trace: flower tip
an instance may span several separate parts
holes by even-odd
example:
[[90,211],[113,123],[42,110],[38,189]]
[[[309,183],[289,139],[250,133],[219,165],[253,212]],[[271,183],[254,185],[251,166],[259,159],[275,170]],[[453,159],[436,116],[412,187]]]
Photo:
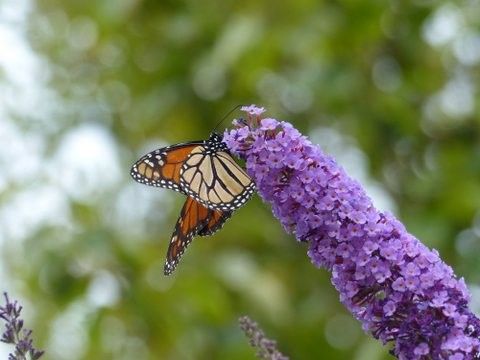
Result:
[[259,116],[266,111],[264,107],[258,107],[254,104],[252,104],[248,106],[243,106],[241,107],[241,111],[243,111],[249,114],[250,115]]
[[261,129],[264,130],[275,130],[280,124],[278,120],[271,118],[265,118],[260,121],[261,126]]

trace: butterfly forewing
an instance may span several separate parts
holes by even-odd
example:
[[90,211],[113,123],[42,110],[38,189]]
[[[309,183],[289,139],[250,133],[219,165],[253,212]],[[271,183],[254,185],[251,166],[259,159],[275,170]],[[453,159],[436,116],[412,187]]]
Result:
[[186,193],[180,186],[180,170],[193,149],[204,143],[201,141],[179,144],[155,150],[145,155],[132,166],[131,171],[131,175],[135,181],[151,186],[167,188],[184,193]]
[[255,189],[254,185],[251,179],[226,151],[217,151],[213,153],[204,145],[193,149],[180,171],[180,183],[182,188],[186,191],[188,195],[193,197],[198,201],[211,208],[225,211],[234,210],[243,205],[252,195]]
[[210,235],[219,230],[225,221],[230,217],[231,213],[224,213],[220,211],[207,208],[193,198],[188,197],[182,209],[179,219],[178,219],[173,233],[171,239],[167,254],[164,270],[165,275],[170,275],[175,269],[186,248],[190,243],[195,235]]

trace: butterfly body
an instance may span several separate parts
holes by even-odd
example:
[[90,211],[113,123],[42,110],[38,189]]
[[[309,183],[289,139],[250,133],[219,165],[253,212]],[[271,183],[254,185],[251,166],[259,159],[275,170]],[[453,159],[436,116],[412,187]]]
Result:
[[173,232],[168,251],[164,272],[167,276],[174,270],[185,249],[192,240],[195,235],[204,236],[211,235],[220,229],[228,218],[253,195],[255,188],[253,181],[238,164],[234,161],[220,135],[213,132],[209,139],[178,144],[155,150],[145,155],[132,166],[131,174],[134,180],[146,185],[167,188],[185,194],[187,198]]

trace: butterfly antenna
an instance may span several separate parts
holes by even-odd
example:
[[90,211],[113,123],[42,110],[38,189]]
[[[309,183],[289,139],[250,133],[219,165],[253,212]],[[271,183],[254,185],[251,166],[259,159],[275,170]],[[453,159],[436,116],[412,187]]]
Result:
[[243,104],[239,104],[229,111],[222,119],[219,123],[217,123],[212,132],[216,132],[215,131],[222,122],[236,110],[240,107],[244,105]]

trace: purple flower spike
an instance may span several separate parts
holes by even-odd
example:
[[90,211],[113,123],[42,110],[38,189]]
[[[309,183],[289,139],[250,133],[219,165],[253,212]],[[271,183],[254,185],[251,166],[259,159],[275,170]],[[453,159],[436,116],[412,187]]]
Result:
[[33,345],[32,332],[33,331],[23,328],[24,323],[20,316],[22,308],[16,301],[11,302],[6,292],[4,293],[5,305],[0,307],[0,319],[5,322],[5,328],[0,340],[5,343],[14,345],[14,352],[9,354],[8,360],[27,360],[25,359],[35,360],[39,359],[45,352],[37,350]]
[[342,167],[288,123],[260,117],[261,112],[254,112],[252,107],[242,109],[247,112],[247,121],[236,122],[237,128],[225,133],[224,140],[233,152],[246,160],[247,171],[254,180],[260,196],[271,205],[275,216],[279,219],[286,231],[295,234],[296,238],[309,244],[308,255],[315,266],[325,268],[332,273],[332,283],[339,292],[341,301],[362,324],[364,329],[385,344],[391,344],[391,353],[399,359],[480,359],[480,320],[468,309],[469,295],[463,279],[458,279],[449,266],[442,262],[436,250],[430,250],[405,230],[404,226],[391,214],[377,210],[359,183],[348,176]]
[[289,358],[281,353],[277,348],[276,341],[267,338],[265,334],[259,327],[257,323],[252,320],[247,316],[242,316],[239,320],[240,327],[244,332],[248,339],[249,339],[250,345],[257,349],[257,358],[264,360],[289,360]]

